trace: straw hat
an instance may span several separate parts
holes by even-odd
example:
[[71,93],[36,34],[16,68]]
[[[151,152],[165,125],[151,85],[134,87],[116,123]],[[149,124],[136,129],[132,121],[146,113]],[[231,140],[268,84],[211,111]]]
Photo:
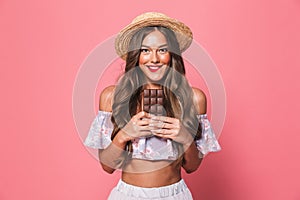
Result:
[[161,13],[153,12],[148,12],[142,14],[138,16],[128,25],[120,31],[115,41],[115,48],[116,52],[122,59],[126,59],[127,52],[130,40],[135,33],[140,29],[149,26],[162,26],[171,29],[175,34],[178,41],[181,52],[185,51],[189,47],[192,42],[193,36],[190,28],[183,23],[175,19],[169,17]]

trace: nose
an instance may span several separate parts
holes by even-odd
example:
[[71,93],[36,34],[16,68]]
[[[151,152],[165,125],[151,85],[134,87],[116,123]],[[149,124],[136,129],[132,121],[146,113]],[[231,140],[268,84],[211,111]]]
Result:
[[157,52],[155,52],[152,54],[151,61],[153,63],[158,63],[159,61],[159,55],[158,57]]

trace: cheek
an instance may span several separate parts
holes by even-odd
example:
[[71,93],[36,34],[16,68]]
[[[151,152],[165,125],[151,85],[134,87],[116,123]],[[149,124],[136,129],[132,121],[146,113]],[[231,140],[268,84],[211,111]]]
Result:
[[170,60],[170,55],[168,54],[164,55],[161,55],[160,60],[163,64],[164,63],[169,64]]
[[148,57],[150,56],[146,56],[140,55],[139,60],[139,64],[143,64],[148,62],[149,58]]

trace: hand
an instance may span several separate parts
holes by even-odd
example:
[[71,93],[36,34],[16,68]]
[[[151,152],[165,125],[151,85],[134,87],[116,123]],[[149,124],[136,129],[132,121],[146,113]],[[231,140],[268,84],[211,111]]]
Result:
[[126,135],[127,137],[127,141],[137,138],[143,137],[147,137],[153,135],[151,131],[155,128],[152,126],[151,125],[152,119],[151,121],[151,116],[149,113],[142,111],[133,116],[131,119],[122,130]]
[[156,127],[156,129],[151,131],[153,134],[159,137],[171,139],[176,142],[189,146],[193,141],[194,140],[192,136],[188,131],[182,124],[179,119],[175,118],[168,117],[162,116],[152,116],[151,119],[157,122],[152,123],[154,124],[152,125]]

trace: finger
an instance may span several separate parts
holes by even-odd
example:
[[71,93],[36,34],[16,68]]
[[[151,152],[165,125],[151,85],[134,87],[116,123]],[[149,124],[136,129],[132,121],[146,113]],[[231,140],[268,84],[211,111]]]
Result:
[[147,125],[145,126],[140,126],[139,129],[141,131],[152,131],[150,132],[157,130],[158,130],[158,128],[154,126]]
[[144,111],[142,111],[138,113],[131,118],[134,120],[138,120],[142,118],[151,118],[152,115]]
[[143,120],[138,120],[136,123],[136,125],[141,126],[146,126],[151,124],[153,120],[146,118],[141,119]]
[[151,131],[154,135],[170,135],[174,134],[174,131],[173,130],[163,129],[155,129]]
[[153,133],[151,131],[147,130],[142,130],[138,133],[140,133],[139,137],[148,137],[153,136]]
[[158,121],[160,121],[168,123],[177,123],[180,121],[176,118],[169,117],[163,116],[157,116],[153,115],[155,116],[151,116],[151,119]]
[[158,121],[151,123],[151,126],[153,126],[159,129],[179,129],[180,127],[176,124],[167,123],[159,121]]
[[153,133],[153,135],[154,135],[161,138],[172,139],[173,140],[174,139],[173,135],[169,135],[157,133]]

